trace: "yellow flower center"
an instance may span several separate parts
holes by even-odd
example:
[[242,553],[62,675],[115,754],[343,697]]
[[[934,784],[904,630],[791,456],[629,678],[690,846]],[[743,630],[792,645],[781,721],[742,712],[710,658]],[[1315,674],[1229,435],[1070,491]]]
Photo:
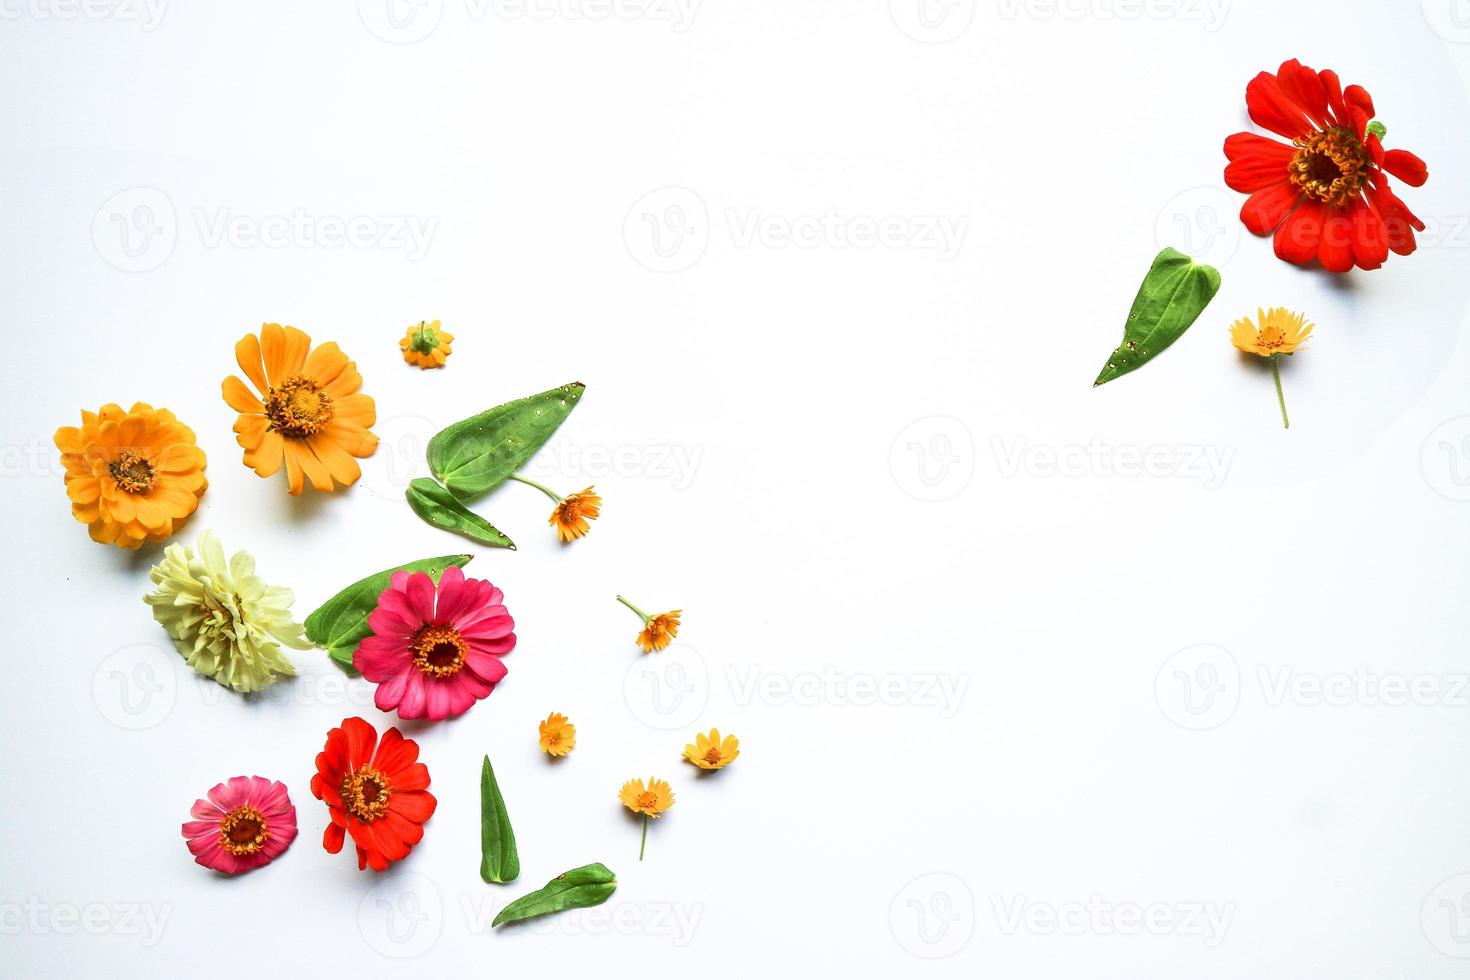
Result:
[[1347,129],[1335,127],[1320,131],[1304,140],[1297,140],[1298,149],[1289,165],[1290,180],[1303,194],[1329,205],[1343,206],[1357,196],[1368,179],[1371,161],[1369,153],[1357,136]]
[[459,671],[464,665],[468,647],[456,628],[445,626],[425,626],[418,631],[410,642],[409,647],[413,654],[413,664],[426,674],[438,677],[447,677]]
[[1259,331],[1257,342],[1259,346],[1273,350],[1282,347],[1286,342],[1286,338],[1282,329],[1275,326],[1265,326]]
[[391,793],[390,781],[380,772],[365,766],[344,777],[341,789],[344,807],[350,815],[364,822],[370,823],[386,814]]
[[270,835],[267,822],[261,813],[251,806],[245,805],[236,808],[228,813],[220,822],[220,840],[222,846],[236,856],[241,856],[255,853],[261,849]]
[[704,761],[711,764],[718,764],[721,760],[722,756],[721,751],[718,746],[711,746],[709,750],[704,755]]
[[155,468],[151,462],[139,454],[131,451],[124,451],[118,457],[108,464],[109,473],[119,489],[132,494],[144,493],[151,489],[156,480]]
[[296,376],[285,381],[277,388],[272,389],[267,399],[265,409],[270,428],[289,438],[301,439],[315,434],[331,422],[334,412],[331,399],[316,382],[304,377]]

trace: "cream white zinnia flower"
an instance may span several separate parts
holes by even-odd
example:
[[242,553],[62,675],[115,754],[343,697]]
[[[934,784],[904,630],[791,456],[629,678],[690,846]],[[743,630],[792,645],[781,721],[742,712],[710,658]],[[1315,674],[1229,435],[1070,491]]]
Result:
[[198,672],[242,694],[259,691],[283,676],[295,676],[295,668],[282,654],[280,643],[299,650],[311,647],[302,635],[302,626],[292,620],[290,609],[294,596],[289,589],[268,586],[255,572],[254,558],[244,550],[236,553],[226,562],[221,544],[211,531],[202,533],[197,541],[198,555],[184,545],[174,544],[165,549],[164,559],[150,570],[150,578],[159,588],[144,598],[188,664]]

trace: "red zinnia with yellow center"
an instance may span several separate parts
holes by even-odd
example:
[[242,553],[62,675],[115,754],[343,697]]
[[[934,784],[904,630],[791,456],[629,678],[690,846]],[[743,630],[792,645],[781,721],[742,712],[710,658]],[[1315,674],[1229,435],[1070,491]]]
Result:
[[323,751],[316,758],[317,773],[312,777],[311,792],[329,806],[330,821],[322,840],[326,851],[337,854],[350,834],[357,849],[359,867],[382,871],[392,862],[403,859],[423,837],[422,825],[433,814],[438,801],[427,791],[431,781],[426,766],[418,760],[418,743],[403,737],[397,728],[390,728],[379,742],[376,730],[366,721],[354,716],[330,731]]
[[1380,140],[1387,130],[1374,120],[1374,101],[1365,89],[1354,84],[1343,88],[1335,71],[1309,69],[1294,59],[1283,64],[1275,75],[1262,71],[1247,87],[1247,106],[1253,122],[1291,141],[1289,145],[1253,133],[1238,133],[1227,138],[1225,180],[1232,189],[1251,195],[1241,210],[1241,220],[1254,235],[1273,234],[1277,257],[1302,266],[1317,260],[1327,270],[1340,273],[1356,267],[1367,270],[1380,268],[1390,251],[1406,256],[1416,250],[1415,231],[1426,227],[1389,188],[1389,174],[1416,188],[1427,182],[1427,167],[1420,158],[1404,150],[1385,150]]

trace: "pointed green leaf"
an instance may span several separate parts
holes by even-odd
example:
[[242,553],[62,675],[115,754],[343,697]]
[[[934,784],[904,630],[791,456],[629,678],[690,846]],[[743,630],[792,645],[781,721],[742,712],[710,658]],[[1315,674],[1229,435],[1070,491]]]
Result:
[[550,438],[579,402],[585,386],[578,382],[501,405],[450,426],[434,436],[429,443],[427,456],[431,471],[455,496],[466,500],[481,496],[500,484],[528,462]]
[[488,883],[505,883],[516,879],[521,871],[513,829],[488,756],[483,761],[481,783],[482,825],[482,853],[481,876]]
[[1187,256],[1171,248],[1165,248],[1155,259],[1136,296],[1126,324],[1123,343],[1113,352],[1093,386],[1101,385],[1138,369],[1173,343],[1191,326],[1218,292],[1221,281],[1218,271],[1209,266],[1196,263]]
[[406,492],[407,499],[412,509],[425,521],[439,528],[463,535],[482,544],[516,550],[511,539],[484,519],[465,508],[449,491],[431,479],[420,478],[412,481]]
[[543,887],[508,904],[493,920],[491,927],[568,909],[596,906],[606,901],[616,889],[616,877],[605,865],[594,863],[563,873]]
[[372,633],[366,622],[376,607],[379,596],[390,586],[392,575],[397,572],[426,572],[436,580],[447,567],[464,567],[471,559],[472,555],[465,554],[422,559],[376,573],[347,587],[308,616],[304,624],[307,639],[326,649],[331,659],[350,674],[357,674],[352,664],[352,656],[361,640]]

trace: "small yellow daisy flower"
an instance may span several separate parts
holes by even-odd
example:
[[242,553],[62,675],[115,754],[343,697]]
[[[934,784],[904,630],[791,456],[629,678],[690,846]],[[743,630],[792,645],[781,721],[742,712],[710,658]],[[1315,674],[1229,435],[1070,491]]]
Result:
[[585,536],[590,530],[589,521],[598,519],[603,499],[594,492],[594,487],[590,486],[579,492],[563,497],[544,485],[519,474],[511,474],[511,479],[538,489],[554,501],[555,507],[548,521],[549,526],[554,528],[560,541],[566,543]]
[[425,369],[443,367],[452,351],[453,335],[441,329],[439,319],[431,322],[420,321],[417,325],[408,328],[406,334],[399,342],[406,363]]
[[635,641],[645,653],[659,651],[666,649],[677,635],[681,622],[682,609],[678,609],[663,613],[652,615],[646,613],[621,596],[617,596],[618,600],[643,619],[645,625]]
[[733,762],[739,755],[739,741],[734,735],[728,735],[722,740],[718,729],[714,728],[707,734],[697,734],[695,744],[686,744],[684,758],[703,770],[719,770]]
[[1284,427],[1289,428],[1289,419],[1285,405],[1279,371],[1279,358],[1284,355],[1289,356],[1302,349],[1311,336],[1314,325],[1306,322],[1306,315],[1293,313],[1282,307],[1258,311],[1257,322],[1253,323],[1248,317],[1236,321],[1231,327],[1231,343],[1241,352],[1269,359],[1281,410]]
[[575,737],[576,729],[563,714],[553,712],[539,726],[539,743],[541,750],[554,757],[563,757],[575,747],[576,741]]
[[639,861],[643,860],[646,843],[648,823],[650,819],[657,819],[674,805],[675,800],[669,782],[651,777],[646,787],[642,779],[633,779],[624,783],[619,794],[619,799],[626,808],[643,816],[643,827]]

